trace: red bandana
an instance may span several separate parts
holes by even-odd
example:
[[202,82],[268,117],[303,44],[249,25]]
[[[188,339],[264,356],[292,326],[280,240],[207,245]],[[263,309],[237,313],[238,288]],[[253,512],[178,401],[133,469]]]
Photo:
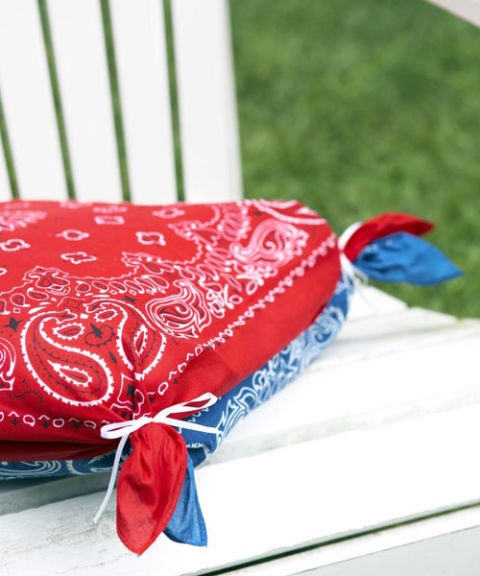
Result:
[[[0,459],[19,460],[85,457],[113,450],[117,443],[101,438],[100,429],[104,424],[154,415],[168,406],[191,400],[207,392],[220,396],[238,384],[310,325],[331,296],[340,274],[339,256],[335,237],[324,219],[296,202],[245,201],[232,204],[147,206],[38,202],[0,203]],[[119,533],[132,550],[141,552],[167,524],[185,473],[186,457],[184,441],[171,427],[152,423],[131,435],[133,452],[122,469],[118,491]],[[130,519],[139,506],[144,508],[143,528]]]

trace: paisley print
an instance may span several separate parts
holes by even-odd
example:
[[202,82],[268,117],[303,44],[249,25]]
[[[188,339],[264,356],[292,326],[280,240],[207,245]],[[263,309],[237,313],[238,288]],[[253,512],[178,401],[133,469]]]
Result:
[[192,338],[197,337],[202,330],[204,326],[209,325],[211,321],[211,314],[207,302],[205,292],[200,289],[190,281],[181,280],[172,282],[176,293],[160,298],[151,300],[147,305],[147,313],[153,322],[165,333],[178,338]]
[[[334,295],[325,309],[310,327],[265,364],[218,401],[213,407],[192,416],[189,420],[203,425],[215,427],[218,431],[218,435],[207,435],[192,431],[181,430],[187,444],[190,457],[195,465],[199,464],[218,448],[235,426],[254,409],[266,402],[291,382],[302,372],[307,369],[336,338],[347,316],[354,285],[344,276],[338,283]],[[110,471],[113,465],[115,451],[98,457],[65,461],[0,463],[0,480],[7,480],[13,478],[44,477],[80,475]],[[126,404],[118,403],[116,407],[125,410]],[[122,386],[129,386],[133,382],[125,380]]]
[[[24,359],[31,372],[35,374],[39,385],[49,394],[65,403],[80,406],[92,406],[103,402],[109,398],[113,389],[113,379],[112,372],[104,358],[91,351],[86,351],[84,344],[83,330],[73,330],[72,321],[78,320],[79,316],[71,311],[53,313],[51,312],[40,313],[27,322],[22,332],[21,342]],[[64,341],[66,333],[69,337],[68,345]]]
[[[133,372],[136,379],[142,379],[157,365],[160,360],[166,344],[166,337],[151,324],[145,315],[130,304],[112,299],[95,300],[86,310],[96,313],[95,317],[102,325],[96,328],[93,334],[98,340],[96,345],[106,344],[110,339],[110,335],[115,338],[115,343],[118,354],[128,369]],[[94,327],[94,323],[89,324]]]
[[0,338],[0,391],[12,391],[15,378],[14,374],[16,355],[15,350],[12,344],[4,338]]

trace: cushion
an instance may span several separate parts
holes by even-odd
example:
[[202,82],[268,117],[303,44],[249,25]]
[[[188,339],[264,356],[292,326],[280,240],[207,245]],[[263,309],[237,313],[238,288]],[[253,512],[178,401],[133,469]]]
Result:
[[[0,204],[1,291],[0,312],[4,319],[0,329],[0,460],[15,461],[74,459],[98,456],[113,451],[119,439],[103,433],[106,426],[143,419],[129,439],[133,450],[121,469],[117,492],[117,528],[121,538],[133,552],[142,552],[167,525],[180,494],[187,469],[187,452],[184,440],[169,424],[164,411],[175,406],[181,419],[205,406],[205,394],[221,398],[309,327],[331,298],[341,272],[336,238],[325,220],[297,202],[270,202],[254,200],[234,203],[159,207],[58,202],[13,202]],[[147,420],[164,413],[158,425]]]
[[[250,201],[209,205],[175,205],[164,207],[46,202],[16,202],[0,204],[0,250],[3,255],[1,268],[0,313],[6,320],[0,328],[0,453],[2,477],[67,474],[115,469],[124,458],[117,491],[117,528],[120,538],[132,550],[141,554],[164,529],[172,539],[195,544],[206,543],[206,531],[196,492],[193,468],[215,449],[238,420],[285,385],[334,338],[346,315],[349,297],[360,273],[395,281],[406,280],[413,260],[416,277],[428,284],[429,268],[442,269],[434,275],[434,283],[460,272],[440,254],[419,245],[417,235],[428,231],[431,225],[408,215],[386,215],[359,225],[340,239],[341,253],[335,237],[325,220],[297,202]],[[396,247],[408,253],[408,258],[396,258]],[[398,233],[409,236],[398,244]],[[340,281],[340,260],[345,274]]]

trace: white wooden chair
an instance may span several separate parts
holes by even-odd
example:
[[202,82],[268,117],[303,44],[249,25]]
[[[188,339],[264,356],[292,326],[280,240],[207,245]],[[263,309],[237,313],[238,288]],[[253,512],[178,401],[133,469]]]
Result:
[[[477,366],[480,324],[420,309],[408,309],[403,303],[371,288],[367,294],[381,314],[376,315],[358,299],[339,341],[304,376],[240,424],[210,462],[196,473],[200,495],[211,541],[207,549],[184,548],[162,537],[139,559],[127,551],[116,538],[113,502],[98,527],[91,522],[107,480],[102,476],[0,485],[0,573],[27,575],[221,574],[226,570],[234,574],[291,575],[303,572],[327,576],[456,574],[461,576],[480,573],[480,465],[475,455],[480,431],[480,385]],[[2,154],[0,158],[0,200],[19,193],[25,199],[76,197],[81,200],[119,201],[125,197],[141,203],[167,203],[176,200],[180,174],[186,201],[238,199],[242,196],[227,7],[225,0],[170,0],[180,123],[182,166],[175,168],[169,76],[163,5],[161,0],[0,0],[0,69]],[[434,0],[442,6],[480,25],[480,0]],[[119,157],[117,146],[127,151]]]

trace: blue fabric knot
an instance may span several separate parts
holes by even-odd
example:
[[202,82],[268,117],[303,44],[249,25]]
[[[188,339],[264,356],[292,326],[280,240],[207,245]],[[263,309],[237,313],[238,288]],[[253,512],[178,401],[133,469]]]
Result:
[[355,261],[354,265],[372,279],[387,282],[403,282],[423,286],[430,286],[459,276],[463,274],[440,250],[417,236],[404,232],[399,232],[374,241],[364,248]]

